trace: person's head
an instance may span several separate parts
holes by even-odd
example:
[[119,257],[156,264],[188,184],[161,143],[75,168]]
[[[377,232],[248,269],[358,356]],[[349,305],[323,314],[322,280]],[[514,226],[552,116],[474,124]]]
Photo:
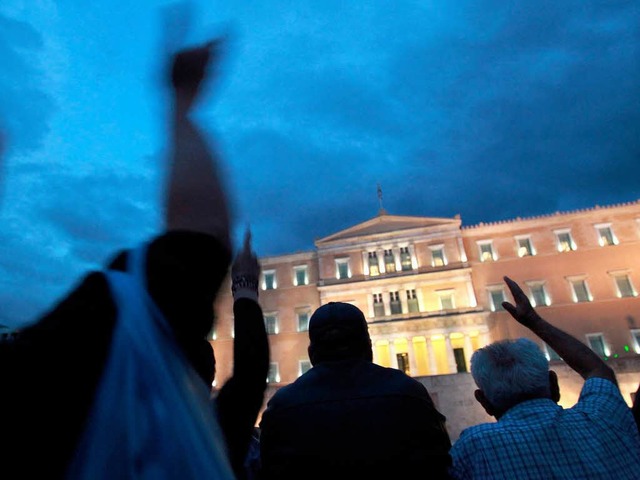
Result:
[[533,341],[523,338],[515,340],[507,340],[494,343],[476,351],[471,358],[471,372],[478,389],[475,393],[476,398],[489,414],[498,418],[512,407],[524,401],[539,398],[548,398],[558,401],[559,397],[555,373],[549,371],[548,361],[539,348]]
[[[210,386],[215,375],[215,358],[210,344],[205,339],[213,324],[213,304],[222,283],[227,274],[231,259],[231,252],[225,245],[212,236],[194,232],[182,231],[172,231],[155,238],[148,247],[146,259],[146,287],[151,297],[167,319],[172,328],[177,340],[200,377]],[[122,251],[108,264],[110,270],[128,271],[129,251]]]
[[352,359],[363,359],[369,361],[373,359],[370,339],[366,320],[362,312],[356,307],[347,303],[331,302],[317,309],[309,320],[309,332],[310,344],[308,349],[310,361],[314,366],[324,361],[330,361]]

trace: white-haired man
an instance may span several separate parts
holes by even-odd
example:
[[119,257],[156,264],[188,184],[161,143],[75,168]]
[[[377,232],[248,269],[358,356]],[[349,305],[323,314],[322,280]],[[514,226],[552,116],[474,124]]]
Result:
[[483,424],[466,429],[452,448],[453,465],[449,473],[456,479],[573,479],[578,478],[601,479],[631,479],[640,476],[640,438],[630,411],[619,392],[614,372],[589,348],[571,336],[548,323],[536,313],[525,294],[515,282],[505,276],[506,282],[515,300],[515,306],[505,301],[502,305],[517,321],[531,330],[559,354],[565,362],[586,380],[577,404],[571,410],[558,406],[559,392],[556,374],[549,370],[547,360],[534,342],[526,339],[498,342],[477,351],[471,359],[471,372],[478,387],[474,395],[489,414],[497,419],[497,423]]

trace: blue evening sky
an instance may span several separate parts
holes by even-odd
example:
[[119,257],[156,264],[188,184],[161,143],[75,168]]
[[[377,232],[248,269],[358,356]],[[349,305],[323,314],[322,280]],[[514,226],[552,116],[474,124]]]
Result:
[[[391,214],[450,217],[458,213],[467,224],[640,199],[640,1],[373,0],[259,0],[195,1],[191,35],[182,39],[185,26],[178,21],[170,42],[193,42],[224,31],[231,37],[221,74],[199,111],[198,119],[222,152],[238,230],[250,222],[259,256],[313,249],[314,240],[377,215],[376,183],[382,183],[385,207]],[[132,0],[4,0],[0,5],[0,126],[6,146],[0,162],[0,324],[18,326],[36,318],[90,269],[97,268],[119,248],[133,245],[160,230],[161,186],[164,177],[165,93],[161,88],[162,44],[160,17],[164,1]]]

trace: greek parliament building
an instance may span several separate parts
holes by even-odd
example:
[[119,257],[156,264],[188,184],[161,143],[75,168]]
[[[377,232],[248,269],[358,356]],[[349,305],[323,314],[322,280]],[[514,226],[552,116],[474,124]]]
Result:
[[[461,427],[489,419],[483,412],[474,410],[473,383],[468,373],[472,352],[495,340],[529,337],[538,343],[559,373],[565,402],[574,404],[581,385],[555,352],[511,318],[501,305],[504,300],[513,301],[502,279],[505,274],[518,281],[542,316],[584,342],[617,369],[623,394],[629,403],[640,379],[640,201],[623,204],[463,227],[459,214],[453,218],[416,217],[389,215],[382,209],[377,217],[315,241],[315,250],[261,258],[262,273],[260,297],[271,347],[270,391],[291,382],[311,367],[307,354],[309,318],[316,308],[331,301],[350,302],[362,310],[368,320],[375,363],[401,370],[425,383],[441,411],[454,401],[450,393],[460,390],[455,399],[466,416]],[[233,324],[231,294],[225,294],[216,304],[217,325],[211,336],[218,364],[218,385],[232,374]]]

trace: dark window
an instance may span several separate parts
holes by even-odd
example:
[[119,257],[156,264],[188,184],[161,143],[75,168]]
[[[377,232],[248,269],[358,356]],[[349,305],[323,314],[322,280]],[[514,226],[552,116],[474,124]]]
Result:
[[392,273],[396,271],[395,260],[392,250],[389,249],[384,251],[384,255],[385,269],[387,273]]
[[418,300],[416,296],[416,292],[415,289],[411,289],[413,290],[408,290],[406,291],[407,295],[408,311],[414,313],[419,312],[419,307]]
[[412,261],[411,259],[411,255],[408,247],[403,247],[400,249],[401,265],[403,271],[408,271],[413,269]]
[[454,348],[453,351],[456,364],[457,370],[458,373],[467,372],[467,368],[466,361],[463,348]]
[[385,316],[385,312],[382,294],[373,294],[374,310],[374,316],[376,317],[380,317]]
[[401,302],[399,296],[399,292],[395,291],[397,292],[390,292],[390,306],[391,314],[400,314],[402,313],[402,309]]
[[396,356],[398,365],[398,369],[408,375],[410,375],[410,368],[408,354],[406,353],[397,353]]

